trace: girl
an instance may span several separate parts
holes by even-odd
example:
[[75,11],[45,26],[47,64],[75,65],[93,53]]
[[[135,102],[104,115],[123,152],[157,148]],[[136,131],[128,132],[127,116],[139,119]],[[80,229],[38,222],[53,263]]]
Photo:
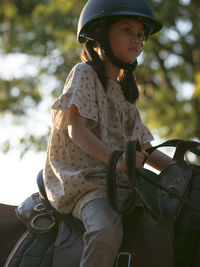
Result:
[[[160,30],[162,26],[154,17],[150,5],[144,0],[89,0],[82,11],[78,26],[78,39],[80,43],[84,43],[81,58],[83,62],[76,65],[69,74],[65,84],[63,93],[52,106],[53,120],[53,126],[49,142],[46,164],[44,172],[44,180],[47,193],[50,203],[61,213],[71,213],[76,217],[83,221],[86,231],[84,237],[85,244],[80,266],[91,267],[112,267],[122,240],[123,231],[121,221],[121,216],[111,209],[106,198],[106,169],[109,158],[113,150],[123,150],[128,140],[139,140],[142,148],[142,152],[137,152],[135,168],[141,169],[144,158],[148,156],[145,149],[149,147],[153,137],[149,130],[142,122],[136,106],[136,101],[139,95],[134,73],[137,63],[137,59],[148,36]],[[157,150],[147,159],[147,163],[160,170],[169,163],[171,159]],[[119,178],[119,185],[126,186],[126,168],[124,154],[117,163]]]

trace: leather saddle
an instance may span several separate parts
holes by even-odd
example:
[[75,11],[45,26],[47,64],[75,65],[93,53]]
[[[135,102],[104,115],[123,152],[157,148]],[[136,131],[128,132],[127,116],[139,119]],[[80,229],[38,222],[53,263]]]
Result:
[[[192,168],[184,160],[185,151],[189,150],[195,154],[200,155],[199,147],[200,143],[191,141],[185,141],[177,139],[172,139],[158,146],[148,149],[149,154],[159,147],[166,146],[172,146],[176,147],[175,153],[172,162],[158,175],[153,172],[146,169],[138,171],[133,168],[133,163],[129,164],[128,160],[133,157],[140,148],[137,141],[128,141],[126,148],[126,160],[128,169],[128,173],[130,181],[130,186],[132,186],[133,194],[137,194],[140,198],[144,206],[143,212],[141,213],[137,227],[137,231],[140,235],[135,237],[133,246],[136,253],[134,259],[136,266],[144,267],[150,264],[154,267],[175,267],[175,224],[182,208],[183,203],[188,205],[194,210],[200,213],[200,209],[185,200],[190,181],[192,177]],[[115,151],[111,157],[108,166],[107,192],[109,201],[111,205],[116,211],[121,213],[128,212],[131,206],[128,202],[133,203],[133,196],[122,208],[119,204],[118,206],[116,184],[116,175],[115,170],[120,151]],[[141,259],[145,258],[145,262]],[[141,252],[137,254],[138,250]]]
[[[173,162],[159,175],[145,169],[136,174],[133,168],[129,169],[130,184],[133,194],[125,206],[118,206],[117,194],[117,190],[115,182],[115,169],[117,161],[116,153],[114,154],[115,160],[109,164],[110,170],[108,169],[108,182],[107,187],[108,199],[112,207],[119,212],[123,214],[124,234],[123,240],[116,262],[115,266],[119,267],[134,266],[146,267],[150,264],[154,267],[175,267],[174,248],[174,228],[176,219],[180,211],[181,202],[184,201],[184,197],[191,177],[191,169],[184,161],[182,157],[187,149],[194,149],[199,143],[194,142],[188,144],[184,143],[177,145],[182,142],[178,140],[174,142],[168,142],[167,145],[173,144],[177,147]],[[39,192],[26,199],[16,210],[17,216],[26,223],[28,232],[33,234],[32,238],[46,239],[47,236],[52,236],[51,242],[53,244],[51,264],[45,266],[60,267],[78,267],[83,249],[83,235],[85,230],[81,221],[74,218],[71,214],[67,215],[61,214],[55,211],[48,201],[43,182],[42,171],[40,171],[37,178]],[[133,157],[134,151],[137,147],[136,143],[129,143],[131,146],[127,148],[126,155],[129,158]],[[135,195],[139,196],[143,205],[139,207],[135,205]],[[27,267],[27,260],[24,264],[17,265],[10,263],[4,266],[17,267]],[[35,267],[41,265],[31,265],[31,260],[28,267]],[[199,150],[193,152],[199,153]],[[30,254],[28,256],[30,261]]]
[[[60,267],[79,267],[81,254],[83,249],[83,242],[82,238],[85,230],[82,222],[74,217],[70,214],[63,214],[59,213],[52,207],[47,198],[43,181],[42,170],[38,174],[37,181],[39,192],[32,195],[25,200],[16,210],[17,215],[26,225],[28,232],[32,233],[37,240],[38,235],[40,239],[44,236],[51,235],[54,233],[54,238],[52,241],[53,245],[52,256],[52,261],[50,266],[55,267],[59,266]],[[23,264],[19,267],[26,267]],[[44,256],[39,254],[41,258]],[[66,264],[66,259],[68,260],[67,265]],[[44,246],[48,245],[44,243]]]
[[[52,207],[47,198],[43,181],[42,169],[37,176],[37,181],[39,192],[34,194],[26,199],[16,210],[17,215],[26,225],[28,232],[34,234],[34,238],[39,237],[40,241],[44,235],[44,240],[49,235],[54,235],[53,244],[51,267],[79,267],[84,244],[83,241],[83,236],[85,231],[83,223],[79,220],[75,218],[70,214],[63,214],[59,213]],[[142,209],[141,207],[136,209],[128,215],[123,215],[124,230],[125,228],[123,241],[118,255],[116,261],[115,266],[121,267],[130,266],[131,262],[132,243],[133,237],[136,231],[136,225]],[[22,259],[22,264],[18,265],[21,267],[27,267],[27,260],[24,265]],[[15,267],[11,262],[5,266]],[[26,257],[26,255],[21,255],[21,257]],[[32,267],[30,263],[28,267]],[[25,246],[29,246],[26,243]],[[39,256],[43,258],[43,255]],[[67,260],[67,266],[66,263],[66,258]]]

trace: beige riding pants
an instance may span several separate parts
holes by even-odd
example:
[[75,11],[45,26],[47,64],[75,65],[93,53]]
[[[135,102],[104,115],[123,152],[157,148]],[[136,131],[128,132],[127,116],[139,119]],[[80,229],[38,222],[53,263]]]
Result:
[[123,231],[121,220],[121,215],[113,211],[106,199],[97,199],[88,203],[82,210],[82,220],[84,224],[86,231],[84,235],[84,249],[83,254],[81,260],[80,267],[113,267],[116,257],[122,241]]

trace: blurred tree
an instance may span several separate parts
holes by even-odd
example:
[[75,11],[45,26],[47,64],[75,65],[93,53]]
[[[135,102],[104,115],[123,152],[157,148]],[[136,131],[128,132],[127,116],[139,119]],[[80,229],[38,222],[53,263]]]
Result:
[[[0,74],[0,113],[2,117],[9,113],[17,119],[17,123],[24,122],[28,115],[27,110],[38,107],[45,93],[55,98],[61,91],[67,75],[73,65],[79,61],[81,47],[76,40],[76,28],[80,11],[86,0],[1,0],[0,5],[0,59],[10,56],[23,57],[27,63],[20,75],[11,77]],[[150,128],[166,139],[173,138],[196,139],[200,137],[200,129],[199,125],[200,111],[200,36],[199,32],[200,24],[200,0],[149,0],[153,6],[156,18],[162,22],[164,26],[161,32],[149,38],[141,56],[141,62],[136,71],[138,81],[140,85],[141,95],[139,103],[143,117]],[[24,151],[33,146],[39,150],[46,148],[47,133],[40,138],[28,132],[20,140]],[[9,142],[5,142],[5,151],[9,151]],[[28,67],[32,66],[32,72],[28,71]]]
[[[144,53],[142,65],[138,69],[137,75],[139,83],[141,84],[141,96],[140,103],[141,109],[145,111],[144,116],[150,128],[156,130],[161,137],[168,138],[176,137],[186,139],[195,139],[200,138],[200,53],[200,2],[197,0],[165,0],[167,1],[158,0],[152,1],[156,16],[164,25],[161,33],[151,37],[149,42],[144,48]],[[150,63],[150,69],[148,66]]]
[[[72,0],[31,0],[27,1],[23,0],[1,0],[0,5],[0,57],[4,59],[9,56],[13,56],[17,65],[18,58],[23,58],[26,63],[25,68],[21,70],[21,75],[8,77],[6,75],[2,76],[0,70],[0,115],[3,116],[10,113],[14,119],[13,123],[24,124],[28,116],[27,110],[36,108],[42,100],[43,94],[47,94],[44,90],[54,98],[61,92],[68,72],[79,58],[81,48],[76,40],[76,27],[80,11],[86,1]],[[45,149],[48,133],[40,137],[35,136],[28,130],[19,141],[22,150],[22,154],[30,148],[34,148],[38,150]],[[9,151],[10,146],[7,140],[2,147],[5,152]],[[27,73],[27,67],[32,67],[36,71]]]

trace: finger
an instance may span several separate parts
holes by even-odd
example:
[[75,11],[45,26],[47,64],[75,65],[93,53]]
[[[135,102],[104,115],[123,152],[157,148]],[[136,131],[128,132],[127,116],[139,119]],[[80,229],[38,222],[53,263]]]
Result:
[[135,167],[138,169],[141,169],[143,166],[143,157],[141,158],[137,158],[135,163]]
[[142,150],[141,152],[143,153],[144,157],[148,157],[149,155],[150,154],[145,151],[147,150]]
[[137,164],[136,162],[136,167],[135,165],[136,169],[140,169],[139,170],[143,168],[143,165],[142,164],[138,162]]
[[144,153],[140,152],[136,152],[136,159],[139,159],[144,160],[144,156],[145,158]]

